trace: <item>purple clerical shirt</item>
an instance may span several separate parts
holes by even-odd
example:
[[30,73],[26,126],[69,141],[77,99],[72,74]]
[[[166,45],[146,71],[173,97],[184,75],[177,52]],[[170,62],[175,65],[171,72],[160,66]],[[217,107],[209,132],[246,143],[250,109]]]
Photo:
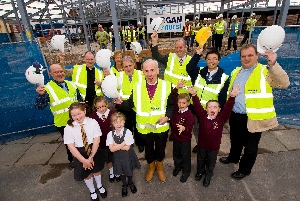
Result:
[[150,99],[151,101],[153,97],[157,86],[157,81],[156,83],[152,85],[147,83],[146,85],[148,93]]

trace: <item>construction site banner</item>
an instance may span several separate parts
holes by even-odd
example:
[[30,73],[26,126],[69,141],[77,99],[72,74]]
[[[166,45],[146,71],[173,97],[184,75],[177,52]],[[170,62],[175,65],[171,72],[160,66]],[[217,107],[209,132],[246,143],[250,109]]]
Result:
[[165,21],[163,25],[161,31],[160,29],[159,33],[174,32],[182,32],[185,21],[185,14],[167,14],[165,15],[147,15],[147,33],[153,33],[153,29],[152,28],[151,23],[153,19],[159,17],[164,18]]

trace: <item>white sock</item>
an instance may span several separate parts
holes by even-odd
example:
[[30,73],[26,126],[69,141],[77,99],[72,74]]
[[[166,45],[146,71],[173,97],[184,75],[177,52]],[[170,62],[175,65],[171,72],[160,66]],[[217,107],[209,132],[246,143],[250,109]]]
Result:
[[120,175],[115,175],[116,177],[120,177]]
[[93,181],[93,177],[91,177],[91,178],[87,180],[85,179],[84,181],[90,192],[91,193],[92,193],[94,194],[91,194],[91,198],[94,199],[98,198],[97,197],[97,193],[94,193],[92,192],[96,192],[95,189]]
[[97,185],[98,190],[99,188],[100,193],[104,193],[105,191],[105,189],[104,188],[100,188],[102,187],[101,176],[101,175],[98,176],[94,175],[95,180]]
[[110,174],[110,178],[113,178],[114,176],[113,172],[113,168],[112,166],[109,170]]

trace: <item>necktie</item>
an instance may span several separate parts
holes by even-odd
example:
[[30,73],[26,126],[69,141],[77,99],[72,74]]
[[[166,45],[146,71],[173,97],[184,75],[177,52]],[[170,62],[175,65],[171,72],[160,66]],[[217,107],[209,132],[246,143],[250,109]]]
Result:
[[68,90],[64,82],[58,84],[62,87],[62,89],[67,92],[68,92]]
[[132,76],[128,76],[130,83],[132,80]]
[[81,124],[80,127],[81,127],[82,139],[85,150],[88,156],[90,155],[91,151],[90,147],[89,147],[86,133],[84,129],[83,124]]
[[103,122],[107,121],[106,120],[106,119],[105,115],[102,115]]
[[182,57],[179,61],[180,65],[181,67],[183,63],[183,61]]
[[211,80],[210,73],[209,71],[207,74],[207,80],[210,81]]

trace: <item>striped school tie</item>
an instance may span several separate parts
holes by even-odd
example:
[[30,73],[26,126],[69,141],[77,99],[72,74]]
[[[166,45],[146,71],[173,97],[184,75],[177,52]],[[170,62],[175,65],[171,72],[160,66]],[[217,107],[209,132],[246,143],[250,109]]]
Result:
[[82,139],[85,150],[88,156],[90,156],[91,152],[91,148],[89,147],[86,133],[84,129],[83,124],[81,124],[80,127],[81,127]]
[[106,120],[106,119],[105,115],[102,115],[103,122],[107,121]]

